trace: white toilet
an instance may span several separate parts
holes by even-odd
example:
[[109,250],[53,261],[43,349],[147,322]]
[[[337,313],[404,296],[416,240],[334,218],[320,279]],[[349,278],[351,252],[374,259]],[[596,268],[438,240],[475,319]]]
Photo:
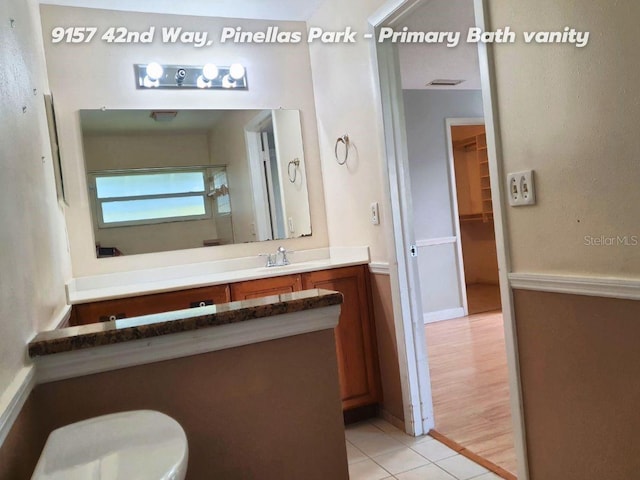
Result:
[[180,424],[170,417],[157,411],[141,410],[112,414],[93,418],[66,426],[53,431],[49,436],[31,480],[185,480],[188,457],[188,446],[185,433]]

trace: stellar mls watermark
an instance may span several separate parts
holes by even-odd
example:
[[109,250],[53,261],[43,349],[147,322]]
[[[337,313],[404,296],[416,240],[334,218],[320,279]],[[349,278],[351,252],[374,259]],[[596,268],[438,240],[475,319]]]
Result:
[[585,235],[584,238],[584,245],[587,246],[610,247],[623,247],[636,246],[640,245],[640,237],[637,235],[618,235],[614,236],[602,235],[597,236]]

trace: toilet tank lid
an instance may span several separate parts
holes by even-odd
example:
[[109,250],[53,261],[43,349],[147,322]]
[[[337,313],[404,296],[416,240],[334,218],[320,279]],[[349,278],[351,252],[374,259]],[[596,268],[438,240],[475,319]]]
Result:
[[134,478],[141,480],[170,480],[174,478],[181,478],[179,474],[186,470],[188,455],[187,439],[184,431],[180,424],[172,418],[160,412],[149,410],[139,410],[110,414],[85,420],[56,429],[49,436],[31,480],[122,480]]

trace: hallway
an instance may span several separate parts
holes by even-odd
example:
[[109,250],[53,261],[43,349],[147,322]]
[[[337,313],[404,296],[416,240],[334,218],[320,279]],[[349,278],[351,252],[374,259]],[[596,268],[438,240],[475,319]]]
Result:
[[509,401],[508,379],[502,314],[499,310],[456,319],[427,324],[425,328],[433,393],[436,431],[469,450],[516,475],[516,461]]

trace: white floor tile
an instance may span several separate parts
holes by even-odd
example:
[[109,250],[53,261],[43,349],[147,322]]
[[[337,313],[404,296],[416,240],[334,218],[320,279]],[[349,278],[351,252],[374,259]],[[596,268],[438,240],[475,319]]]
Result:
[[501,480],[499,477],[438,441],[429,436],[411,437],[382,419],[376,419],[371,421],[348,426],[345,433],[349,470],[351,480]]
[[428,439],[412,446],[411,447],[412,449],[429,460],[435,462],[457,455],[457,452],[438,441],[430,437]]
[[456,480],[455,478],[434,464],[430,464],[395,476],[399,480]]
[[388,432],[387,434],[391,437],[407,446],[411,447],[418,444],[428,440],[432,440],[432,437],[425,435],[417,437],[412,436],[400,431],[394,432]]
[[371,424],[366,424],[366,426],[360,426],[355,429],[348,429],[346,433],[347,439],[350,442],[365,454],[371,457],[379,455],[404,448],[404,445],[383,432]]
[[381,480],[389,477],[389,473],[373,461],[367,458],[366,460],[349,465],[349,476],[350,480]]
[[370,423],[366,422],[367,423],[360,423],[347,426],[345,430],[345,436],[348,441],[374,433],[380,433],[380,429]]
[[488,470],[465,457],[461,455],[456,455],[456,456],[444,459],[437,462],[436,464],[460,480],[468,480],[488,472]]
[[384,432],[389,433],[395,432],[399,432],[400,430],[392,424],[381,418],[376,418],[370,421],[370,423]]
[[346,443],[347,451],[347,456],[349,464],[364,460],[368,458],[367,456],[351,443],[347,441]]
[[405,448],[381,455],[373,457],[371,458],[386,470],[394,475],[426,465],[430,462],[406,446]]
[[372,424],[381,430],[394,439],[404,444],[404,445],[411,446],[426,440],[432,438],[427,435],[416,437],[407,434],[390,423],[380,418],[378,418],[371,421],[371,425]]

